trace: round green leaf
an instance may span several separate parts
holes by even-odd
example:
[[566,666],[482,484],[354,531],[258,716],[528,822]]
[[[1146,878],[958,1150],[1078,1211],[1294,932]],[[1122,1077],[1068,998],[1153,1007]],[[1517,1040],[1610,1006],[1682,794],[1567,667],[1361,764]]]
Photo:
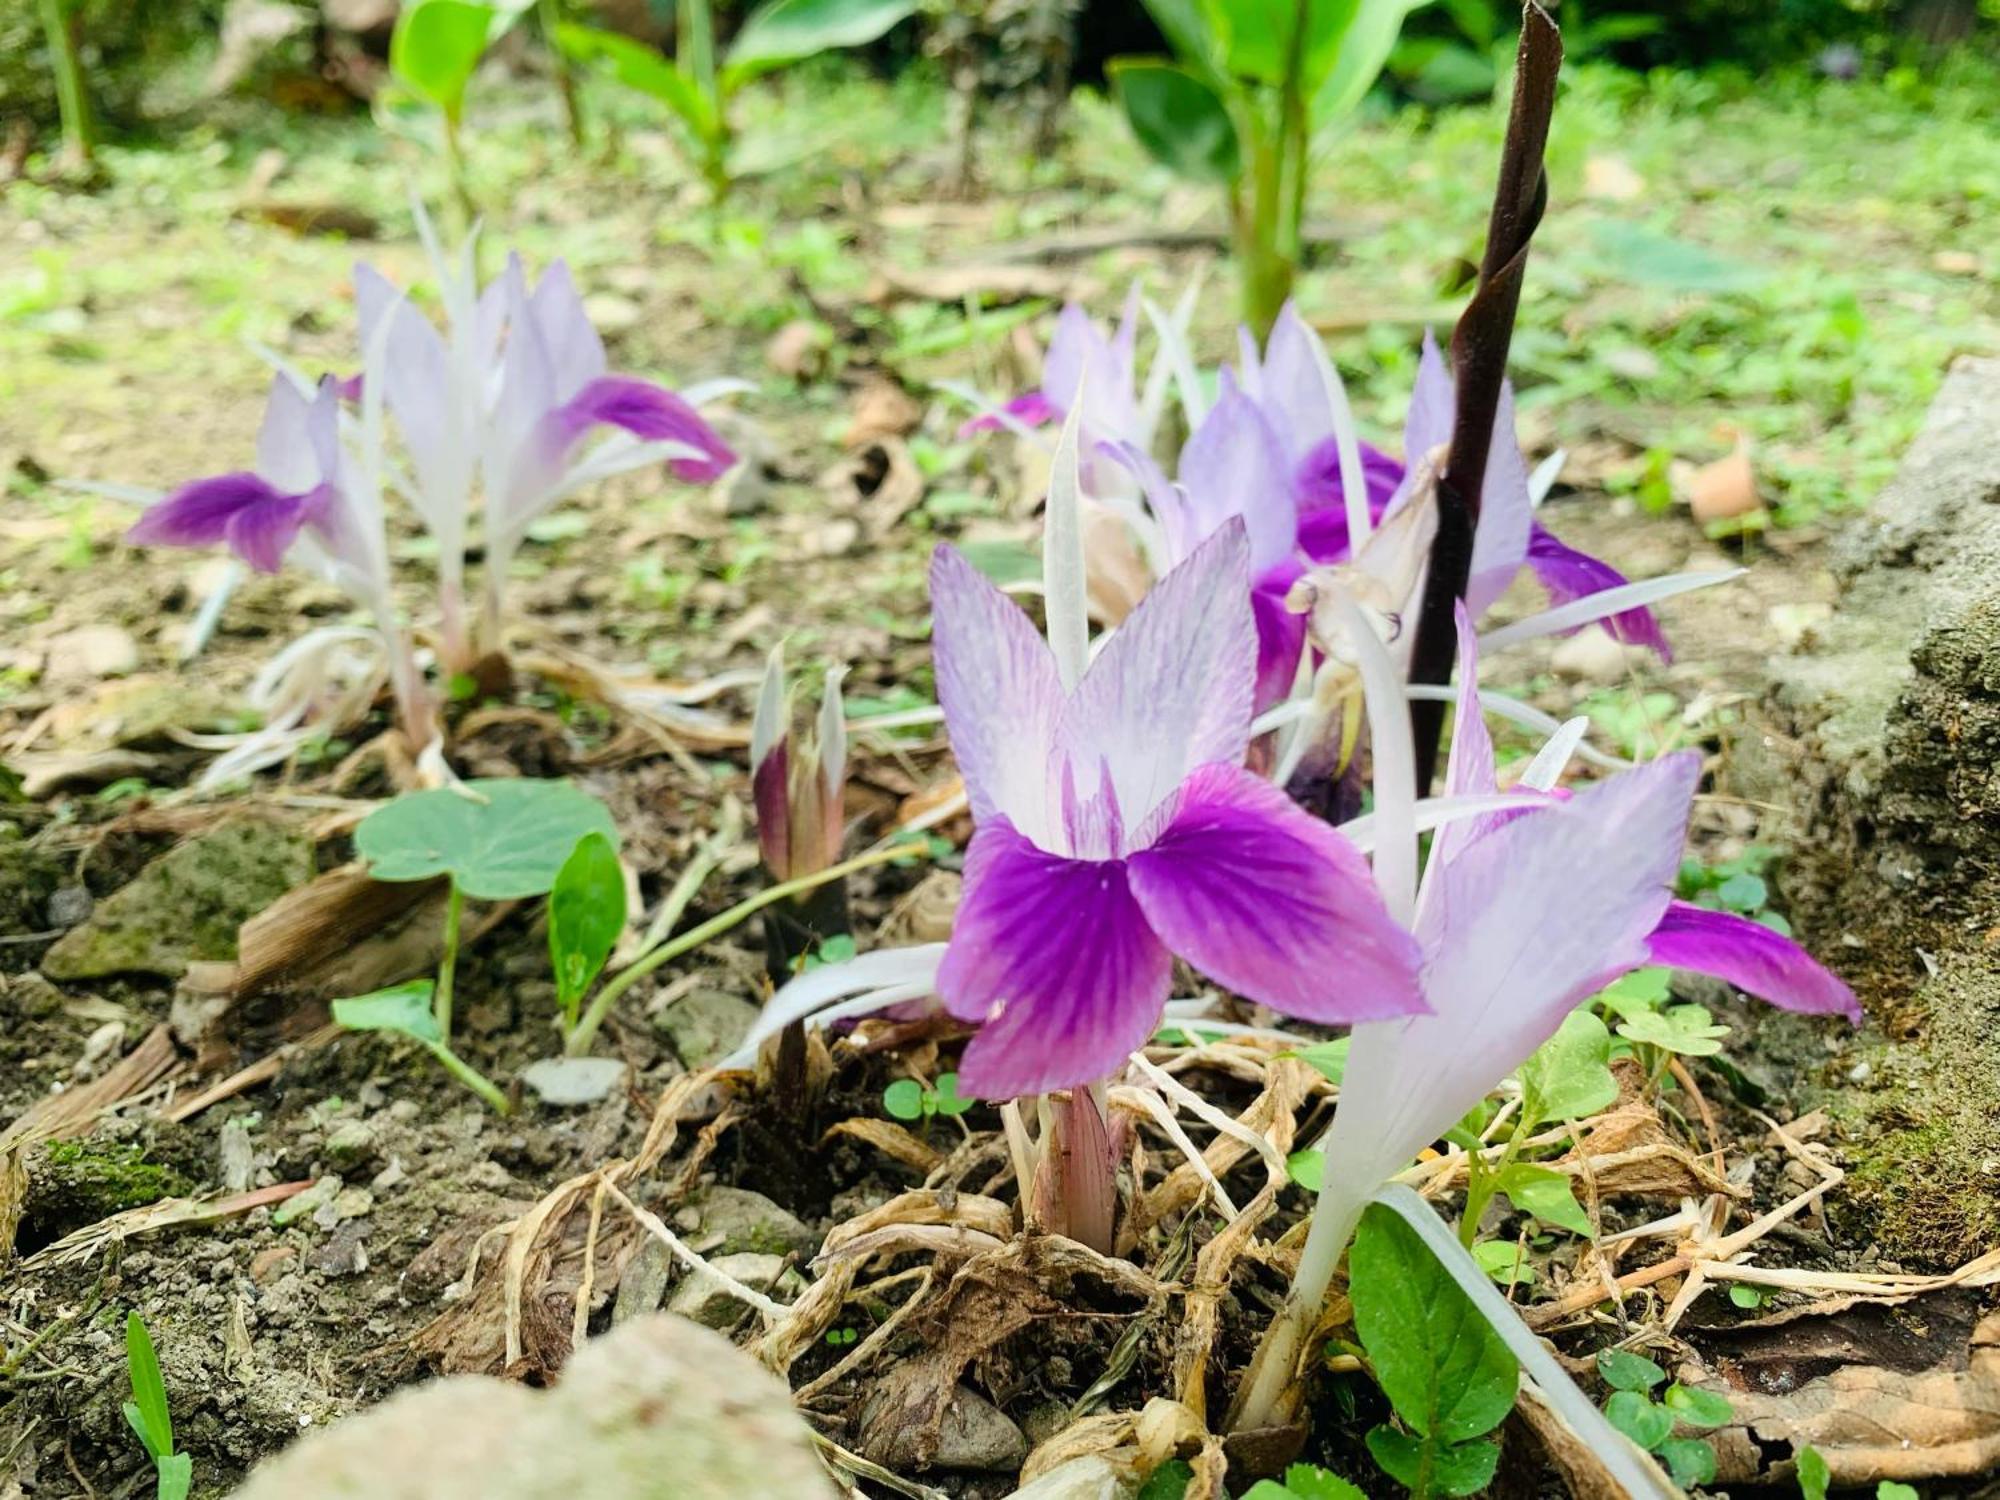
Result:
[[494,32],[501,13],[477,0],[411,0],[400,11],[391,39],[390,56],[391,69],[407,85],[455,121],[461,116],[466,88]]
[[915,1121],[923,1116],[923,1088],[913,1079],[899,1079],[888,1085],[883,1092],[883,1106],[892,1117],[907,1121]]
[[1504,1286],[1533,1286],[1538,1274],[1526,1258],[1524,1250],[1512,1240],[1492,1240],[1478,1243],[1471,1247],[1472,1257],[1496,1284]]
[[958,1094],[958,1075],[954,1072],[947,1072],[940,1075],[932,1092],[929,1103],[934,1113],[947,1116],[956,1116],[964,1114],[972,1108],[976,1101],[964,1098]]
[[1657,1447],[1657,1455],[1666,1465],[1675,1483],[1686,1490],[1713,1483],[1717,1473],[1716,1452],[1707,1441],[1697,1438],[1668,1438]]
[[1728,1399],[1716,1393],[1675,1384],[1665,1392],[1664,1402],[1679,1420],[1692,1427],[1711,1428],[1727,1424],[1733,1418],[1733,1408]]
[[617,832],[603,804],[567,781],[504,779],[471,780],[459,788],[445,788],[404,795],[369,815],[356,829],[355,846],[375,879],[394,882],[421,880],[447,874],[465,895],[484,900],[518,899],[548,893],[578,840],[590,832],[600,832],[616,846]]
[[1674,1416],[1667,1408],[1634,1391],[1618,1391],[1605,1403],[1604,1412],[1611,1425],[1643,1449],[1651,1452],[1671,1435],[1674,1425]]
[[1731,875],[1717,887],[1717,894],[1725,907],[1740,913],[1756,912],[1768,903],[1768,886],[1762,878],[1754,874],[1744,872]]
[[1597,1352],[1596,1363],[1600,1377],[1616,1390],[1644,1393],[1666,1380],[1666,1373],[1655,1361],[1626,1350],[1608,1348]]
[[1242,152],[1236,129],[1224,100],[1210,85],[1186,69],[1167,63],[1142,59],[1118,59],[1109,66],[1116,96],[1140,144],[1157,160],[1182,175],[1201,181],[1230,184],[1242,174]]

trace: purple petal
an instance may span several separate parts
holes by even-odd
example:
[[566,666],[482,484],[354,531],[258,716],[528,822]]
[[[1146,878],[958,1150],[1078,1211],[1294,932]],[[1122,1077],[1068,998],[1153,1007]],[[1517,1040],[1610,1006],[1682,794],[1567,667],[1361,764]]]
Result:
[[[1446,795],[1477,795],[1497,790],[1495,751],[1478,697],[1478,649],[1476,631],[1466,605],[1461,600],[1455,607],[1458,653],[1458,687],[1446,773]],[[1431,858],[1442,864],[1479,836],[1518,814],[1503,813],[1446,825],[1435,833]]]
[[553,365],[558,399],[570,399],[606,372],[607,364],[602,341],[591,323],[580,294],[576,290],[566,263],[558,258],[545,269],[529,301],[529,311],[539,327]]
[[1503,382],[1489,452],[1469,578],[1465,596],[1474,618],[1479,618],[1505,593],[1526,560],[1533,518],[1529,470],[1518,443],[1512,385]]
[[[1001,411],[1019,425],[1037,427],[1059,419],[1063,415],[1039,389],[1012,398],[1002,406]],[[990,411],[966,420],[957,430],[957,437],[961,440],[978,433],[1005,429],[1009,424],[998,415]]]
[[1437,1012],[1394,1025],[1357,1030],[1328,1159],[1346,1154],[1393,1171],[1452,1125],[1554,1033],[1567,1013],[1608,979],[1646,963],[1648,939],[1666,911],[1700,767],[1699,754],[1684,751],[1613,776],[1570,799],[1518,816],[1427,871],[1416,926],[1425,954],[1424,989]]
[[1674,900],[1648,939],[1649,962],[1715,977],[1783,1009],[1813,1014],[1838,1014],[1859,1025],[1863,1015],[1851,989],[1788,938],[1756,921]]
[[1455,387],[1434,335],[1427,329],[1422,344],[1419,366],[1405,423],[1403,460],[1407,470],[1414,470],[1450,441],[1455,414]]
[[1042,842],[1054,837],[1048,768],[1063,697],[1054,657],[1026,614],[953,549],[940,544],[930,566],[934,669],[938,698],[975,819],[1004,815],[1029,837]]
[[1415,940],[1390,919],[1363,857],[1340,833],[1300,809],[1272,784],[1236,766],[1210,765],[1197,770],[1183,788],[1172,816],[1150,846],[1128,859],[1132,891],[1152,928],[1171,950],[1229,989],[1294,1016],[1327,1024],[1381,1019],[1428,1010],[1417,980],[1421,956]]
[[1248,542],[1241,522],[1232,520],[1154,585],[1090,665],[1061,717],[1059,739],[1066,756],[1093,785],[1100,762],[1109,765],[1118,803],[1128,824],[1135,827],[1175,792],[1195,767],[1212,762],[1239,764],[1247,747],[1256,675],[1257,640],[1247,563]]
[[1280,565],[1260,578],[1250,594],[1257,633],[1257,661],[1253,711],[1260,713],[1287,699],[1295,683],[1307,633],[1308,616],[1290,611],[1285,602],[1291,586],[1304,569],[1295,561]]
[[1086,365],[1099,366],[1110,358],[1109,346],[1082,307],[1075,303],[1067,303],[1060,312],[1045,355],[1040,391],[1052,410],[1067,414],[1073,407],[1082,384]]
[[[1628,581],[1616,568],[1566,545],[1537,523],[1532,527],[1526,560],[1554,605],[1561,605],[1622,585]],[[1616,640],[1651,648],[1663,662],[1672,662],[1672,652],[1652,611],[1642,606],[1607,617],[1602,623]]]
[[967,853],[964,896],[938,976],[938,991],[951,1015],[983,1025],[960,1062],[960,1087],[973,1097],[1002,1099],[1078,1086],[1109,1076],[1150,1036],[1162,1016],[1171,976],[1171,959],[1134,900],[1122,862],[1072,860],[1043,852],[1000,817],[981,824]]
[[276,573],[319,497],[310,495],[278,496],[240,508],[229,518],[226,528],[226,539],[233,550],[254,568],[265,573]]
[[468,501],[472,456],[467,450],[462,424],[453,409],[455,383],[451,357],[443,338],[425,316],[399,294],[393,285],[364,263],[353,270],[363,350],[375,348],[375,330],[384,316],[393,318],[381,359],[382,392],[410,455],[423,504],[454,520]]
[[789,782],[789,736],[781,736],[758,762],[752,773],[752,791],[760,852],[766,868],[782,881],[793,876],[790,842],[791,806]]
[[282,497],[280,492],[255,473],[239,472],[194,481],[149,507],[127,532],[127,540],[137,545],[204,546],[224,541],[228,520],[243,507]]
[[[1293,478],[1299,513],[1298,544],[1314,562],[1327,563],[1347,560],[1350,548],[1337,442],[1329,438],[1306,454]],[[1404,464],[1364,441],[1359,446],[1371,522],[1380,522],[1404,475]]]
[[565,451],[593,427],[601,424],[618,427],[645,441],[677,441],[699,450],[704,457],[671,460],[668,467],[681,480],[692,483],[707,483],[723,475],[736,460],[736,455],[689,403],[671,391],[634,377],[608,376],[593,379],[553,414],[551,429]]
[[1297,539],[1297,510],[1278,438],[1262,409],[1240,390],[1225,367],[1217,401],[1181,450],[1177,477],[1193,512],[1197,536],[1206,537],[1231,516],[1242,516],[1248,532],[1252,573],[1264,572],[1292,554]]

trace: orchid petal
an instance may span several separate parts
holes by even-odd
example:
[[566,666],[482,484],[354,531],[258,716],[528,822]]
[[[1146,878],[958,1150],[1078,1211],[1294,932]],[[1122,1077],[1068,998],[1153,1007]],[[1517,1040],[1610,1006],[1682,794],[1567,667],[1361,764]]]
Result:
[[1688,592],[1730,581],[1747,570],[1739,569],[1674,574],[1608,589],[1481,634],[1480,643],[1482,650],[1492,651],[1526,640],[1557,633]]
[[1089,660],[1088,572],[1082,532],[1079,448],[1084,406],[1081,400],[1069,410],[1053,458],[1044,520],[1043,579],[1048,641],[1064,690],[1074,690]]
[[1108,764],[1118,803],[1129,827],[1141,824],[1200,764],[1240,762],[1247,747],[1256,669],[1257,641],[1247,565],[1248,544],[1241,522],[1233,519],[1149,591],[1089,667],[1062,713],[1059,739],[1062,751],[1092,785],[1099,765]]
[[1260,407],[1238,388],[1234,379],[1225,368],[1217,401],[1182,449],[1177,475],[1192,507],[1198,536],[1206,537],[1232,515],[1242,516],[1249,536],[1249,563],[1253,574],[1261,574],[1291,555],[1297,537],[1297,511],[1279,440]]
[[606,373],[607,363],[603,344],[593,325],[565,261],[558,259],[546,266],[529,301],[529,314],[536,320],[551,358],[558,395],[566,400]]
[[[1538,523],[1531,530],[1527,562],[1555,605],[1567,604],[1629,583],[1624,575],[1605,563],[1564,544]],[[1672,662],[1672,652],[1653,613],[1642,607],[1608,616],[1602,624],[1618,641],[1650,647],[1663,662]]]
[[940,545],[930,567],[934,668],[939,702],[975,819],[1004,815],[1031,838],[1041,842],[1052,835],[1046,750],[1053,743],[1063,698],[1053,655],[1027,616],[954,549]]
[[316,495],[281,495],[238,508],[228,519],[224,533],[229,546],[252,567],[267,574],[277,572],[316,503],[323,503],[322,496]]
[[633,377],[604,376],[592,379],[554,412],[544,439],[558,446],[565,457],[582,437],[596,425],[611,425],[647,442],[678,442],[701,456],[671,460],[668,468],[683,482],[708,483],[722,476],[736,460],[736,455],[689,403],[672,391]]
[[136,545],[205,546],[225,541],[230,520],[245,507],[284,501],[285,495],[256,473],[237,472],[191,482],[146,509],[126,534],[126,540]]
[[980,432],[1038,427],[1058,419],[1061,414],[1040,389],[1011,398],[998,408],[986,410],[963,422],[955,435],[961,440]]
[[1863,1016],[1852,990],[1790,939],[1760,923],[1738,915],[1674,901],[1647,941],[1650,963],[1712,976],[1783,1009],[1812,1014],[1838,1014],[1859,1025]]
[[[1300,461],[1293,482],[1299,505],[1298,540],[1300,548],[1315,562],[1328,563],[1347,560],[1353,551],[1340,444],[1331,438],[1308,452]],[[1370,444],[1360,443],[1357,452],[1370,527],[1381,521],[1405,473],[1403,464]]]
[[1484,477],[1465,599],[1475,619],[1484,614],[1508,589],[1528,555],[1533,518],[1529,473],[1516,436],[1515,402],[1511,384],[1502,383]]
[[896,998],[883,1004],[919,997],[901,992],[914,987],[921,994],[933,989],[946,944],[936,943],[878,950],[836,963],[820,965],[789,981],[766,1002],[736,1055],[753,1058],[764,1040],[840,1001],[870,991],[893,992]]
[[1170,986],[1171,960],[1133,896],[1123,862],[1069,859],[1043,852],[1000,817],[981,824],[967,852],[964,896],[938,977],[938,990],[950,1014],[983,1025],[960,1062],[960,1087],[974,1098],[1009,1098],[1091,1083],[1116,1071],[1129,1053],[1143,1045],[1158,1024]]
[[1402,673],[1359,606],[1342,591],[1329,595],[1351,646],[1362,681],[1374,767],[1376,811],[1383,833],[1374,861],[1374,875],[1392,917],[1408,925],[1416,908],[1418,854],[1414,805],[1424,790],[1416,786],[1414,738],[1403,696]]
[[1300,1018],[1329,1024],[1380,1019],[1428,1009],[1415,977],[1421,959],[1414,940],[1391,920],[1361,855],[1341,834],[1296,806],[1283,792],[1239,766],[1209,764],[1189,777],[1159,834],[1127,861],[1131,888],[1149,924],[1171,950],[1234,992]]
[[1274,569],[1259,579],[1251,594],[1258,649],[1253,706],[1259,713],[1286,700],[1296,682],[1307,636],[1307,616],[1292,612],[1285,603],[1291,584],[1302,570],[1294,563]]

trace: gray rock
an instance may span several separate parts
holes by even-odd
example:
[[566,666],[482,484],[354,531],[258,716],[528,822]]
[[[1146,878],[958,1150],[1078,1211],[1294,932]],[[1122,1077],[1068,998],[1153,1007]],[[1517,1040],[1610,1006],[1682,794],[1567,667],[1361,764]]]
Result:
[[931,1459],[933,1467],[986,1472],[1017,1472],[1030,1448],[1021,1428],[982,1395],[961,1384],[947,1405],[937,1448]]
[[47,918],[50,928],[73,927],[88,919],[95,906],[94,898],[86,887],[78,885],[58,887],[49,897],[47,908]]
[[664,1244],[650,1236],[643,1239],[620,1273],[611,1320],[615,1326],[659,1310],[678,1263]]
[[[745,1304],[719,1281],[698,1271],[690,1271],[676,1288],[668,1303],[669,1312],[710,1328],[732,1327],[746,1312]],[[751,1290],[761,1292],[778,1301],[787,1301],[804,1288],[803,1279],[787,1268],[785,1256],[753,1253],[739,1253],[706,1257],[715,1269]]]
[[48,686],[73,686],[93,682],[106,677],[123,676],[136,670],[140,660],[139,647],[129,632],[117,626],[100,624],[80,627],[52,638],[48,643],[43,675]]
[[240,1117],[226,1121],[218,1135],[219,1177],[225,1189],[231,1192],[242,1192],[249,1187],[255,1167],[255,1151],[248,1122]]
[[42,970],[53,979],[74,980],[133,972],[179,978],[193,961],[234,959],[239,925],[314,873],[314,846],[304,833],[261,818],[237,818],[181,844],[147,864],[132,881],[97,904],[89,918],[63,935],[43,958]]
[[336,1124],[323,1141],[322,1151],[329,1162],[342,1169],[363,1165],[374,1158],[378,1147],[378,1129],[372,1122],[362,1119],[348,1119]]
[[[2000,902],[2000,449],[2000,359],[1963,359],[1954,366],[1897,475],[1842,538],[1833,557],[1838,600],[1830,616],[1804,633],[1796,653],[1773,660],[1773,703],[1733,748],[1744,773],[1733,791],[1796,808],[1804,817],[1781,889],[1795,924],[1815,951],[1849,974],[1864,1004],[1903,1023],[1922,1015],[1924,1035],[1873,1050],[1866,1096],[1841,1098],[1843,1120],[1865,1112],[1841,1198],[1865,1212],[1848,1237],[1895,1258],[1944,1270],[1990,1246],[2000,1231],[2000,1201],[1981,1165],[2000,1154],[2000,949],[1989,937]],[[1768,1060],[1784,1057],[1786,1021],[1759,1018],[1759,1052]],[[1793,1043],[1804,1079],[1828,1060],[1818,1031]]]
[[749,1253],[780,1255],[793,1252],[805,1259],[817,1251],[820,1238],[797,1217],[765,1196],[745,1189],[718,1185],[705,1189],[687,1205],[698,1218],[698,1227],[690,1232],[697,1247],[706,1255]]
[[683,1064],[692,1070],[703,1068],[728,1055],[740,1045],[759,1015],[758,1007],[741,996],[718,990],[697,989],[664,1008],[652,1019],[656,1031],[668,1041]]
[[627,1071],[626,1065],[618,1059],[601,1057],[557,1057],[539,1060],[525,1068],[521,1075],[522,1082],[546,1104],[557,1106],[579,1106],[600,1102],[623,1084]]
[[1087,1455],[1062,1464],[1011,1495],[1007,1500],[1131,1500],[1139,1491],[1139,1480],[1135,1469],[1099,1455]]
[[235,1500],[545,1500],[554,1495],[580,1500],[833,1500],[838,1493],[817,1462],[808,1429],[792,1410],[786,1387],[725,1339],[682,1320],[658,1315],[630,1322],[579,1350],[552,1391],[540,1392],[479,1375],[452,1377],[403,1392],[376,1409],[311,1435],[257,1470]]

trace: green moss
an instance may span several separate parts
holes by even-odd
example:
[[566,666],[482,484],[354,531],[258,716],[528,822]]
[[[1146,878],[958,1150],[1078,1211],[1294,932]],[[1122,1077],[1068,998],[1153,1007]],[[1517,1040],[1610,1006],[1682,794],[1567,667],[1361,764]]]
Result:
[[33,1243],[46,1243],[108,1216],[192,1191],[188,1180],[172,1168],[150,1160],[145,1147],[135,1144],[83,1140],[52,1142],[32,1161],[22,1237]]

